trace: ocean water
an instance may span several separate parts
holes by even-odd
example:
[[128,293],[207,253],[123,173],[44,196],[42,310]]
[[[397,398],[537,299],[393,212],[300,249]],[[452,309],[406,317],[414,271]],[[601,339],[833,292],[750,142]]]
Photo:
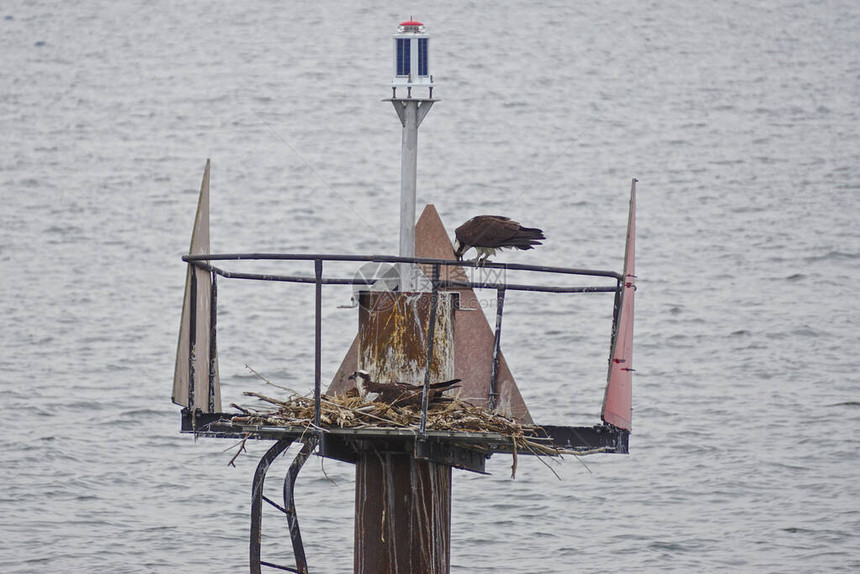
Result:
[[[0,9],[0,317],[0,395],[5,413],[0,436],[0,572],[245,572],[251,475],[267,444],[255,443],[229,468],[233,442],[180,435],[179,410],[169,400],[188,245],[205,160],[212,160],[212,247],[214,251],[396,253],[397,247],[400,125],[390,107],[391,34],[410,14],[427,24],[439,99],[420,129],[418,204],[434,203],[450,232],[470,215],[498,212],[544,229],[549,240],[540,249],[499,260],[621,270],[629,181],[638,177],[637,310],[635,339],[634,426],[629,455],[598,455],[549,464],[521,456],[514,481],[507,456],[491,458],[488,477],[455,471],[451,561],[453,572],[857,572],[860,568],[860,378],[857,290],[860,260],[860,7],[848,0],[693,3],[679,1],[481,4],[446,1],[411,8],[363,7],[354,3],[210,3],[11,2]],[[597,423],[605,376],[611,296],[508,296],[503,347],[536,422],[573,425]],[[313,382],[312,293],[303,287],[220,283],[219,349],[224,403],[242,400],[242,391],[273,392],[245,364],[279,384],[308,390]],[[349,572],[352,564],[353,469],[349,465],[312,458],[302,472],[296,497],[312,572]],[[332,376],[356,328],[348,290],[330,288],[324,299],[324,378]],[[290,561],[285,528],[266,522],[266,559]],[[286,462],[269,473],[275,488]]]

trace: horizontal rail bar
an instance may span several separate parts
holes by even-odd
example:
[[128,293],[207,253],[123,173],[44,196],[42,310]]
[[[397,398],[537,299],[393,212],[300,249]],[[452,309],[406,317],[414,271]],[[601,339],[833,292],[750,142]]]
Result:
[[444,259],[379,255],[319,254],[288,254],[266,253],[240,253],[236,254],[218,254],[186,255],[182,257],[185,262],[228,260],[278,260],[311,261],[315,260],[353,262],[374,262],[397,263],[436,264],[450,266],[500,269],[565,274],[607,277],[622,280],[622,274],[612,271],[519,264],[513,263],[497,263],[487,262],[479,265],[474,261],[463,261]]
[[514,284],[506,284],[483,282],[463,282],[441,281],[438,287],[445,288],[464,288],[501,289],[521,291],[558,293],[592,293],[607,292],[614,293],[619,289],[614,286],[572,286],[568,287],[558,286],[549,286]]
[[[305,283],[316,284],[317,280],[314,276],[296,276],[235,272],[227,271],[211,265],[197,261],[188,261],[193,265],[215,273],[223,277],[228,278],[284,282]],[[332,285],[371,285],[378,280],[364,280],[333,278],[321,278],[321,284]]]
[[[605,292],[614,293],[618,290],[617,286],[550,286],[515,284],[507,284],[488,282],[471,282],[439,281],[438,286],[442,288],[463,288],[504,289],[518,291],[558,293],[598,293]],[[294,276],[267,274],[261,274],[227,271],[212,265],[196,259],[189,259],[188,263],[227,278],[267,281],[302,283],[316,284],[317,280],[314,276]],[[370,286],[378,280],[371,280],[336,278],[321,278],[320,283],[326,285],[359,285]]]

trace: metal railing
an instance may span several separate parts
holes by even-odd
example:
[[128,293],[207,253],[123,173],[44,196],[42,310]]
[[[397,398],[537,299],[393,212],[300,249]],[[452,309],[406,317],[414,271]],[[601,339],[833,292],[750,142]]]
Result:
[[[181,258],[190,265],[212,273],[210,337],[210,362],[214,360],[216,335],[217,299],[217,276],[234,279],[315,284],[315,322],[314,423],[317,433],[321,433],[321,385],[322,285],[346,285],[370,287],[380,279],[323,277],[324,262],[363,262],[413,264],[433,267],[430,280],[432,287],[427,352],[428,364],[433,351],[436,308],[439,289],[492,289],[497,291],[496,316],[488,408],[492,410],[496,407],[501,329],[506,291],[518,291],[556,293],[615,293],[612,332],[613,340],[617,326],[619,297],[624,285],[623,275],[612,271],[505,263],[485,263],[481,265],[471,261],[376,255],[246,253],[187,255]],[[608,278],[615,280],[616,286],[561,286],[530,284],[511,284],[495,281],[456,281],[440,278],[441,267],[453,267],[515,271]],[[228,271],[212,264],[213,261],[314,261],[314,276],[265,274]],[[425,438],[430,374],[429,368],[425,374],[422,399],[419,438]],[[195,345],[194,318],[196,314],[196,295],[192,295],[190,312],[191,320],[190,345],[193,351]],[[189,378],[189,410],[195,410],[193,358]],[[210,368],[209,387],[209,403],[211,412],[215,393],[213,368]],[[196,294],[196,274],[191,272],[191,292]]]

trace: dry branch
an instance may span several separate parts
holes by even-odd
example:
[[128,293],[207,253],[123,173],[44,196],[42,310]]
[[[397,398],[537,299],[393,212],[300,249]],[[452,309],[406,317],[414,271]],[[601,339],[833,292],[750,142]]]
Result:
[[[500,435],[511,441],[514,456],[512,474],[516,472],[518,452],[529,452],[539,457],[548,456],[556,457],[569,452],[557,449],[546,437],[541,428],[533,425],[524,425],[500,414],[453,399],[429,405],[426,429],[433,431],[489,433]],[[405,428],[415,430],[419,428],[421,412],[419,408],[412,406],[397,406],[376,402],[367,402],[353,393],[321,397],[321,422],[324,427],[359,429],[380,428]],[[242,413],[232,418],[233,423],[252,426],[302,426],[310,429],[314,420],[314,399],[294,394],[284,400],[254,392],[243,393],[275,406],[276,410],[268,412],[255,412],[249,409],[239,407]]]

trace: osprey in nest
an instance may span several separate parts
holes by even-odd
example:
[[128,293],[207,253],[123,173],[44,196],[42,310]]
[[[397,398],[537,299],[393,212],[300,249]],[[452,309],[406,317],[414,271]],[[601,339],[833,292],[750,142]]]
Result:
[[[348,377],[349,380],[354,380],[357,391],[361,397],[371,402],[376,401],[396,406],[420,406],[422,401],[423,386],[399,382],[387,383],[381,383],[372,381],[370,374],[363,370],[358,370]],[[459,388],[460,378],[447,381],[428,384],[428,403],[448,399],[442,393],[449,389]]]
[[540,245],[545,238],[541,229],[523,227],[517,222],[503,216],[485,215],[480,215],[469,220],[455,230],[456,241],[454,245],[456,258],[461,261],[465,252],[474,247],[477,251],[476,262],[480,264],[486,262],[490,256],[494,256],[499,250],[506,248],[514,248],[522,250],[532,249],[536,245]]

